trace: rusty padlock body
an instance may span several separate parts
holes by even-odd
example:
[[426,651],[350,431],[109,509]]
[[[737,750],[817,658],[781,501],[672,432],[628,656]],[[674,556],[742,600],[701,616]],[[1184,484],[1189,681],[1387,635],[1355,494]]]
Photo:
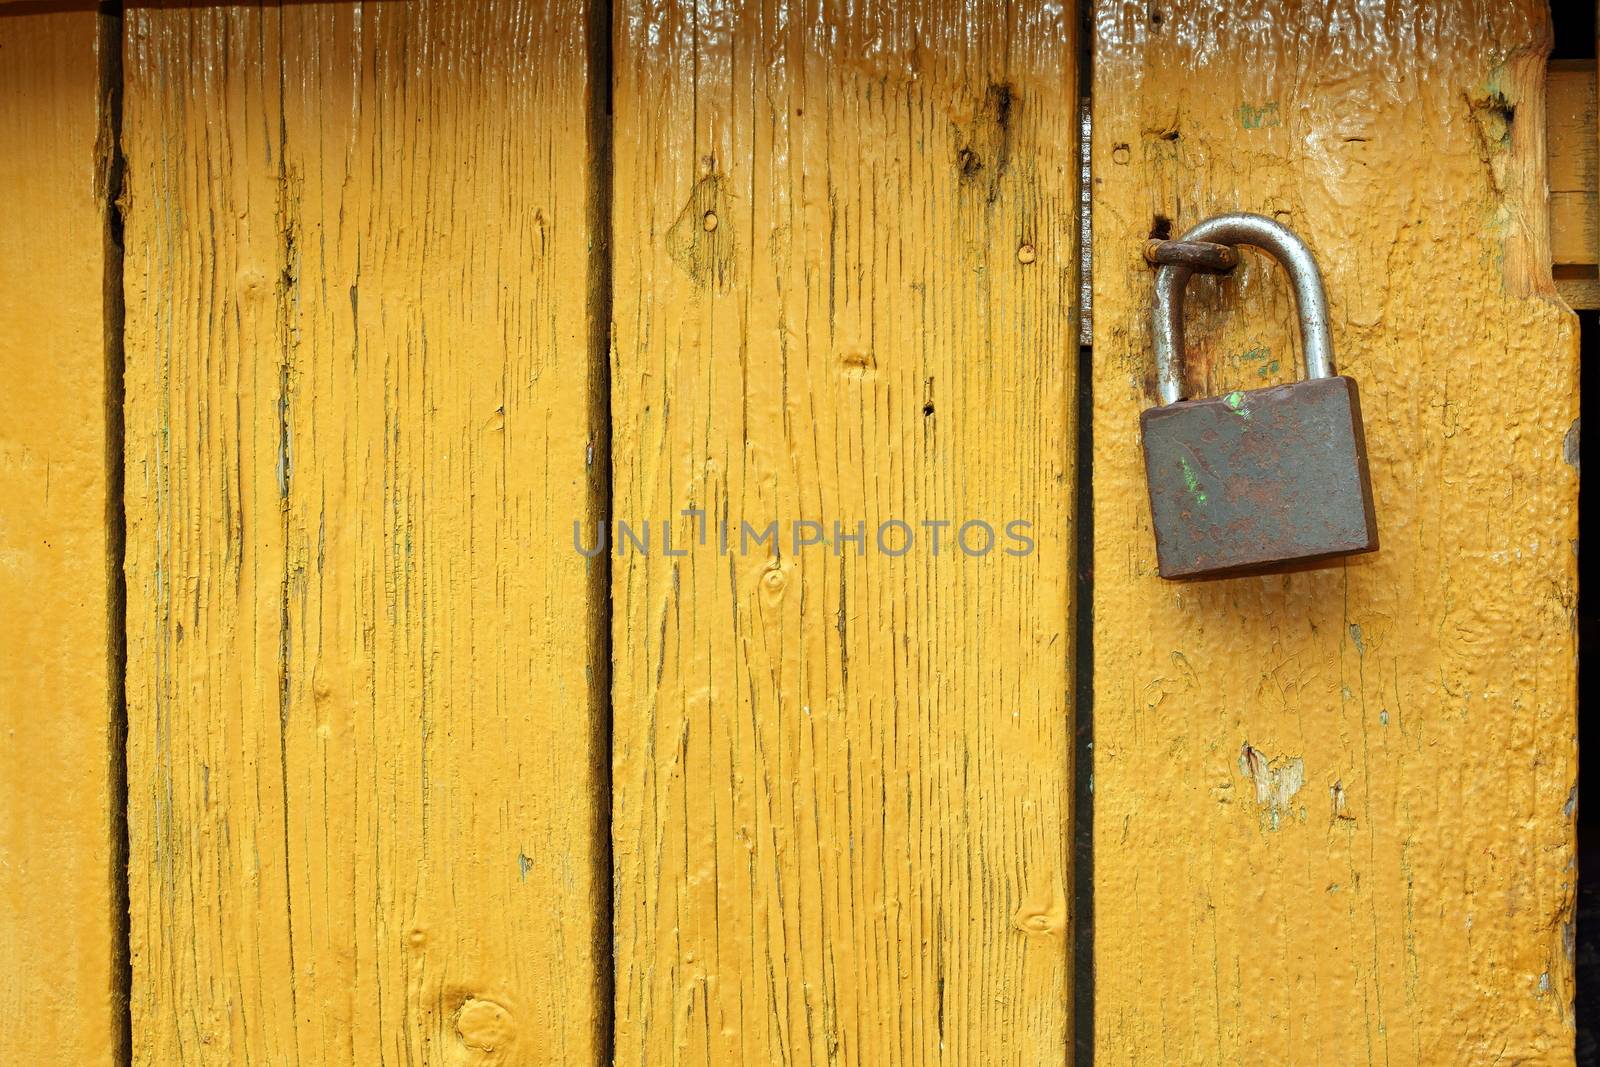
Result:
[[1179,240],[1252,245],[1270,253],[1285,267],[1293,284],[1305,356],[1306,380],[1197,400],[1184,400],[1182,298],[1193,268],[1172,263],[1158,268],[1153,323],[1160,405],[1142,413],[1141,427],[1160,576],[1170,579],[1208,578],[1294,569],[1378,548],[1376,527],[1356,382],[1334,373],[1323,282],[1310,250],[1289,228],[1261,215],[1236,213],[1213,217],[1193,228]]

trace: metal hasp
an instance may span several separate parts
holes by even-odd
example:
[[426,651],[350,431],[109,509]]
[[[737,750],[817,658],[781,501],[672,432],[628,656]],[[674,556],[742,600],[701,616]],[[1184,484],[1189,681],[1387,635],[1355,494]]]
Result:
[[1192,242],[1152,239],[1146,242],[1144,256],[1147,262],[1155,266],[1170,264],[1187,266],[1197,271],[1214,274],[1225,274],[1231,272],[1239,263],[1238,252],[1232,246],[1210,242]]
[[1185,287],[1195,268],[1183,263],[1164,263],[1156,272],[1153,330],[1160,404],[1142,413],[1141,426],[1160,576],[1170,579],[1209,578],[1295,569],[1378,548],[1377,535],[1356,382],[1334,372],[1325,295],[1319,270],[1308,247],[1288,228],[1259,214],[1235,213],[1209,218],[1183,235],[1179,241],[1256,246],[1285,266],[1294,289],[1306,362],[1306,380],[1204,399],[1184,400],[1182,307]]

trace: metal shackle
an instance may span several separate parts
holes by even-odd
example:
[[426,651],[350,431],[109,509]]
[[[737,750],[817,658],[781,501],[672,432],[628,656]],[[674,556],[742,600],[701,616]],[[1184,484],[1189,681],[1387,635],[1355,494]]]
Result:
[[[1287,271],[1294,290],[1308,379],[1327,378],[1335,375],[1328,321],[1327,301],[1321,275],[1309,247],[1287,227],[1270,218],[1252,213],[1229,213],[1206,219],[1181,236],[1180,241],[1203,241],[1232,246],[1243,244],[1257,247],[1273,256]],[[1183,400],[1183,370],[1184,336],[1182,315],[1184,290],[1195,269],[1187,265],[1169,264],[1157,268],[1153,325],[1159,404],[1166,405]]]

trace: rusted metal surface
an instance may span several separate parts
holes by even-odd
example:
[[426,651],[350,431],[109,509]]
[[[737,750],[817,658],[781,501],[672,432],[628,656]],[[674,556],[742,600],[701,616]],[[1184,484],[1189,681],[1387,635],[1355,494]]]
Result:
[[1155,266],[1168,265],[1183,266],[1202,273],[1223,274],[1231,272],[1239,263],[1238,253],[1230,245],[1208,241],[1164,240],[1152,239],[1145,244],[1144,255],[1146,261]]
[[1141,424],[1159,569],[1164,578],[1217,577],[1292,567],[1377,549],[1377,537],[1356,383],[1349,377],[1335,376],[1161,406],[1144,411]]

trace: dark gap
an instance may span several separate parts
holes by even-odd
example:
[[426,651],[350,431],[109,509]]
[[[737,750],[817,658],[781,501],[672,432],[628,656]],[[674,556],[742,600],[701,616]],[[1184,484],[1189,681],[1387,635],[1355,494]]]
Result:
[[1073,855],[1073,981],[1074,1064],[1095,1063],[1093,788],[1094,725],[1093,720],[1093,596],[1094,536],[1092,479],[1093,465],[1093,363],[1091,346],[1079,347],[1078,366],[1077,474],[1075,508],[1074,668]]
[[1594,264],[1555,264],[1552,268],[1553,278],[1557,280],[1586,280],[1600,278],[1600,269]]
[[113,909],[112,983],[118,1028],[113,1037],[112,1062],[127,1067],[133,1056],[131,1013],[132,989],[128,818],[126,663],[127,602],[125,573],[126,523],[123,492],[125,483],[124,354],[125,301],[123,284],[124,234],[121,202],[126,165],[122,148],[122,4],[101,3],[97,23],[102,112],[96,146],[96,172],[104,202],[103,255],[103,336],[106,381],[104,398],[106,494],[105,523],[107,541],[108,769],[111,901]]
[[1150,239],[1161,240],[1167,240],[1171,238],[1172,228],[1172,220],[1164,215],[1154,215],[1150,235]]
[[1596,57],[1596,5],[1588,2],[1572,2],[1568,0],[1554,0],[1551,6],[1553,18],[1554,40],[1549,59],[1589,59]]
[[[1076,472],[1074,510],[1073,670],[1072,859],[1072,1063],[1087,1066],[1095,1063],[1095,1003],[1093,805],[1094,588],[1093,437],[1093,362],[1089,334],[1081,332],[1077,358]],[[1093,28],[1088,3],[1080,6],[1079,38],[1080,152],[1080,317],[1092,315],[1092,178],[1090,161]]]
[[[587,221],[593,244],[588,264],[589,324],[589,379],[588,418],[590,426],[587,517],[603,530],[612,524],[612,487],[610,329],[613,310],[613,87],[612,0],[591,0],[586,9],[588,89],[586,138],[591,182]],[[603,1064],[614,1060],[615,940],[614,863],[612,845],[612,614],[610,553],[602,551],[588,560],[588,599],[591,609],[588,662],[591,666],[589,713],[591,742],[590,765],[596,785],[590,819],[591,860],[596,872],[594,943],[597,1006],[593,1018],[595,1044]]]

